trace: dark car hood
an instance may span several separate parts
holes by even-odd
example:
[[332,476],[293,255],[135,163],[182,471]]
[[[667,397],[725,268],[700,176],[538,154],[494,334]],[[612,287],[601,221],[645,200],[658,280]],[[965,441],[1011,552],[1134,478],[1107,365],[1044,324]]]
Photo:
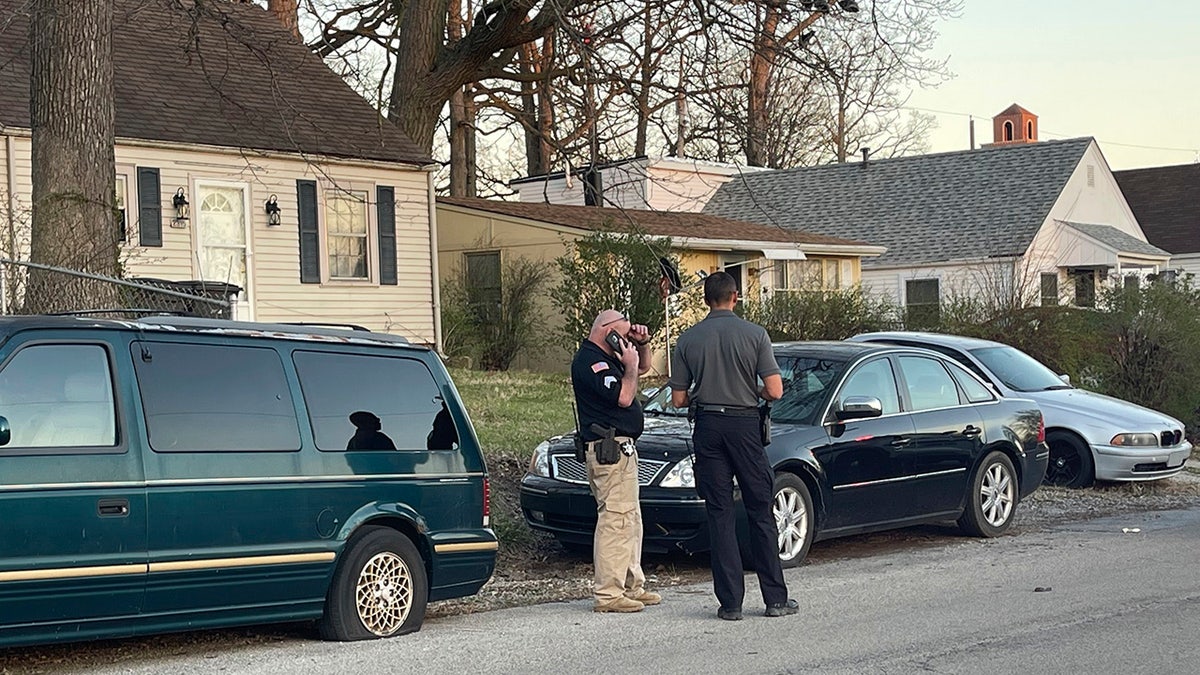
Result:
[[[691,453],[691,427],[684,417],[648,414],[645,418],[644,432],[637,442],[639,456],[646,459],[677,460]],[[550,453],[555,454],[574,451],[569,433],[549,439]]]

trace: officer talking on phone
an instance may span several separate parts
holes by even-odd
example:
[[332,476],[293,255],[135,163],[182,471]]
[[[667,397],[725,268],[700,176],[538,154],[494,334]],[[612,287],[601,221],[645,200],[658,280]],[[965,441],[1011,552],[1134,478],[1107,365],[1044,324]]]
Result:
[[633,324],[620,312],[610,309],[600,312],[572,362],[571,377],[579,418],[579,437],[585,457],[590,487],[597,504],[598,518],[594,538],[594,612],[639,612],[647,605],[660,604],[661,595],[645,590],[645,577],[640,565],[643,532],[638,488],[636,441],[644,429],[643,410],[636,398],[639,375],[650,369],[650,336],[646,326]]

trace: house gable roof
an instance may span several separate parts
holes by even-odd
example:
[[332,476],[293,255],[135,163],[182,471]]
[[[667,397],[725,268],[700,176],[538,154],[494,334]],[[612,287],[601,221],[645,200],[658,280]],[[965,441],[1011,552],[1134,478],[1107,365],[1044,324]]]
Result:
[[887,247],[885,255],[864,262],[865,267],[887,267],[1024,254],[1093,140],[1080,138],[963,151],[748,174],[744,174],[721,186],[703,210],[708,214],[856,239]]
[[638,232],[652,236],[679,238],[835,246],[869,246],[863,242],[789,229],[744,222],[700,213],[659,211],[506,201],[477,198],[440,197],[437,201],[439,205],[455,206],[548,223],[564,227],[606,232]]
[[1172,254],[1133,236],[1110,225],[1070,222],[1072,221],[1061,221],[1070,227],[1094,239],[1104,245],[1119,253],[1168,258]]
[[[387,120],[278,23],[268,11],[254,4],[195,2],[191,0],[116,0],[116,16],[113,23],[116,135],[121,138],[419,164],[429,163],[428,157],[395,124]],[[30,128],[30,57],[28,40],[30,3],[26,0],[0,0],[0,127]]]
[[1130,207],[1149,242],[1174,254],[1195,253],[1200,251],[1200,163],[1119,171],[1113,173]]

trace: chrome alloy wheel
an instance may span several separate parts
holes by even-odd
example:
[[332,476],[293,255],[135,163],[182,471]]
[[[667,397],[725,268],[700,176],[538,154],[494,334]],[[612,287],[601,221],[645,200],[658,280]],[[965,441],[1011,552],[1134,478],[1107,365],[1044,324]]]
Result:
[[1011,516],[1015,500],[1015,486],[1013,477],[1004,465],[998,462],[988,467],[981,482],[981,495],[983,515],[989,525],[995,527],[1003,526]]
[[804,499],[794,488],[784,487],[774,497],[773,509],[778,535],[778,544],[780,560],[785,562],[790,561],[802,552],[808,536],[808,523],[807,510]]
[[375,635],[386,636],[393,634],[403,625],[412,606],[413,596],[413,581],[408,567],[400,557],[389,551],[383,551],[373,556],[363,567],[356,586],[356,605],[359,617],[364,627]]

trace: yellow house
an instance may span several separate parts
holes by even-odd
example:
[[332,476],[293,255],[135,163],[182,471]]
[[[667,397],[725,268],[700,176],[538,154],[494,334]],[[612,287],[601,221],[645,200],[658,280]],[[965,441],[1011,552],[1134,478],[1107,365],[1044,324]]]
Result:
[[[882,255],[884,248],[855,241],[744,222],[697,213],[656,211],[462,198],[438,198],[437,203],[438,239],[438,265],[443,281],[457,277],[500,286],[499,272],[505,259],[520,257],[550,265],[568,252],[572,241],[595,232],[637,232],[652,238],[669,239],[681,263],[680,275],[685,281],[697,279],[697,272],[727,271],[737,279],[745,297],[817,287],[846,288],[859,283],[862,257]],[[517,367],[544,370],[565,370],[570,357],[559,349],[551,349],[535,360],[518,360]],[[547,304],[544,311],[548,325],[554,320],[554,310]],[[660,355],[655,368],[665,373]]]
[[[395,125],[384,118],[259,5],[234,3],[165,3],[117,0],[118,20],[114,23],[116,136],[115,142],[117,230],[127,277],[228,283],[241,289],[233,308],[234,318],[267,322],[349,323],[401,335],[417,343],[440,344],[432,176],[438,166]],[[29,260],[29,215],[32,209],[29,32],[29,2],[0,0],[7,21],[0,23],[0,258]],[[22,307],[10,286],[5,308]]]

